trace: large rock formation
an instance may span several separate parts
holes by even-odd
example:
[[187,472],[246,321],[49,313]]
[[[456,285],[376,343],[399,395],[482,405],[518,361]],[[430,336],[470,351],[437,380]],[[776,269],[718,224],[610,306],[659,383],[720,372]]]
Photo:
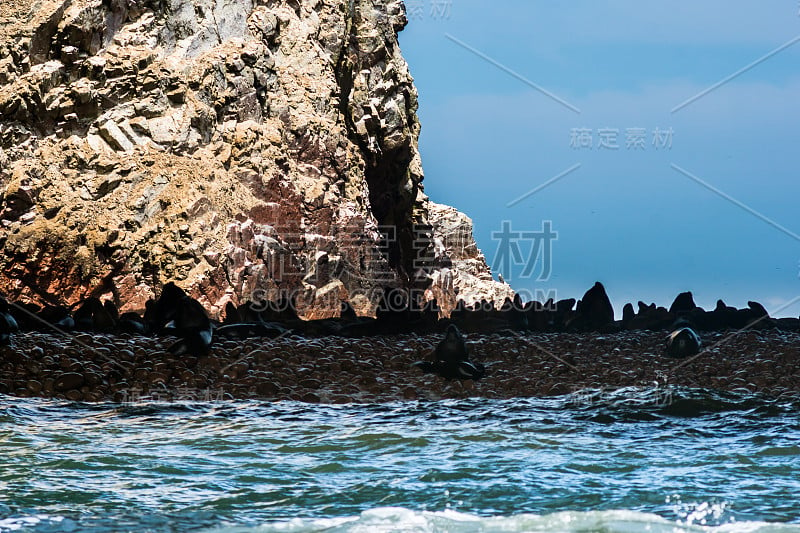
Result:
[[[301,313],[312,319],[337,314],[342,300],[349,300],[361,314],[372,314],[384,287],[405,287],[442,301],[446,311],[459,297],[469,302],[508,295],[511,288],[494,282],[472,238],[470,221],[453,210],[431,204],[422,191],[423,174],[418,149],[417,93],[396,39],[407,21],[402,1],[387,0],[0,0],[0,291],[13,298],[70,305],[88,296],[112,297],[123,310],[141,310],[162,284],[173,279],[215,314],[227,303],[292,295]],[[444,246],[448,230],[462,235],[464,247]]]

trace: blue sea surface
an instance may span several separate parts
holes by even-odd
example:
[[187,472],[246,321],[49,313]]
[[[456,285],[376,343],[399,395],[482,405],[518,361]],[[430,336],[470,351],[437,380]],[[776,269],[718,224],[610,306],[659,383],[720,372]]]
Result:
[[246,401],[197,403],[82,404],[0,396],[0,531],[280,531],[284,532],[481,531],[782,531],[800,531],[800,402],[702,390],[662,389],[588,391],[560,398],[418,402],[366,405],[319,405]]

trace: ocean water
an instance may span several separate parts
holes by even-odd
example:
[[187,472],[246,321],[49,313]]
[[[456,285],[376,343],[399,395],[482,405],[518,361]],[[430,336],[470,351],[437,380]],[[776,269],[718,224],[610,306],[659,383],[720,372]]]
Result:
[[697,531],[800,532],[800,402],[710,391],[662,388],[589,391],[567,397],[497,401],[478,400],[330,406],[282,402],[250,402],[83,404],[0,396],[0,531],[139,531],[288,532],[480,531],[657,532]]

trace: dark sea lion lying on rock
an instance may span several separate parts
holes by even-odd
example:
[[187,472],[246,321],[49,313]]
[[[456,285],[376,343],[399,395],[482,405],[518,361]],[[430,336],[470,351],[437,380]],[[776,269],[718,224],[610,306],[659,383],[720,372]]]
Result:
[[478,380],[486,375],[485,367],[480,363],[474,363],[469,360],[468,348],[462,335],[455,324],[450,324],[446,330],[445,337],[437,346],[433,353],[430,361],[421,361],[413,364],[427,373],[434,373],[449,379],[469,379]]
[[[242,339],[262,337],[275,338],[288,334],[291,330],[278,323],[264,321],[261,313],[253,302],[247,302],[238,307],[229,301],[225,307],[225,318],[222,324],[214,330],[214,338],[235,339]],[[259,305],[264,306],[263,302]]]
[[117,325],[119,332],[137,335],[145,335],[149,333],[149,329],[146,322],[138,313],[132,312],[125,312],[120,317]]
[[693,329],[687,325],[683,325],[679,323],[675,326],[681,326],[676,329],[668,336],[666,346],[666,353],[668,357],[683,359],[700,353],[701,339]]
[[345,301],[341,303],[340,322],[343,322],[337,333],[339,336],[348,337],[364,337],[376,334],[380,325],[376,319],[368,317],[362,317],[358,316],[351,304]]
[[167,349],[175,355],[189,354],[196,355],[205,355],[209,352],[212,338],[212,324],[202,305],[196,300],[190,297],[181,289],[171,282],[164,286],[160,297],[148,310],[151,320],[151,327],[154,333],[173,334],[181,338]]
[[226,324],[217,328],[214,332],[214,337],[233,339],[241,339],[258,337],[275,338],[283,336],[291,331],[278,324],[262,322],[257,322],[253,323],[248,323]]
[[[34,319],[36,326],[30,329],[37,329],[49,332],[69,332],[75,330],[75,322],[68,308],[64,306],[47,306],[37,313],[38,320]],[[32,317],[27,317],[30,322]]]

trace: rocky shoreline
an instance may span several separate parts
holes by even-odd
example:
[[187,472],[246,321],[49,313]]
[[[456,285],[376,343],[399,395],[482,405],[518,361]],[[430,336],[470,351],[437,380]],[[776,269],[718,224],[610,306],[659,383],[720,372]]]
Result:
[[[171,282],[165,285],[158,300],[149,301],[144,316],[133,313],[118,314],[112,302],[90,298],[75,311],[54,307],[42,309],[0,299],[0,393],[24,397],[38,396],[86,402],[111,401],[119,402],[253,399],[335,403],[545,396],[630,387],[657,389],[671,385],[782,396],[800,394],[800,319],[774,319],[756,301],[737,311],[720,301],[713,312],[697,307],[690,292],[679,294],[669,309],[641,303],[637,314],[626,304],[622,320],[614,320],[614,310],[603,285],[598,282],[578,300],[522,303],[519,295],[500,306],[488,302],[468,307],[461,302],[448,318],[442,318],[434,300],[419,308],[401,291],[387,291],[376,317],[360,317],[343,301],[339,318],[310,321],[300,320],[289,301],[227,306],[225,322],[211,321],[200,303]],[[667,350],[668,332],[688,326],[697,343],[674,350],[673,337]]]
[[487,376],[481,380],[449,380],[422,372],[411,364],[427,356],[441,338],[440,334],[379,336],[357,339],[334,337],[309,338],[292,335],[277,339],[225,340],[215,344],[206,356],[173,355],[165,350],[175,338],[80,333],[69,337],[37,332],[14,336],[12,344],[1,348],[0,393],[23,397],[42,397],[89,402],[112,401],[121,403],[230,400],[234,399],[291,400],[313,403],[366,403],[405,400],[428,400],[474,398],[504,398],[563,395],[588,390],[614,390],[625,387],[659,388],[671,385],[763,394],[776,397],[800,395],[800,333],[775,330],[713,332],[702,335],[706,350],[695,359],[676,360],[663,356],[665,332],[631,331],[606,334],[590,333],[516,333],[470,334],[467,341],[473,360],[487,365]]

